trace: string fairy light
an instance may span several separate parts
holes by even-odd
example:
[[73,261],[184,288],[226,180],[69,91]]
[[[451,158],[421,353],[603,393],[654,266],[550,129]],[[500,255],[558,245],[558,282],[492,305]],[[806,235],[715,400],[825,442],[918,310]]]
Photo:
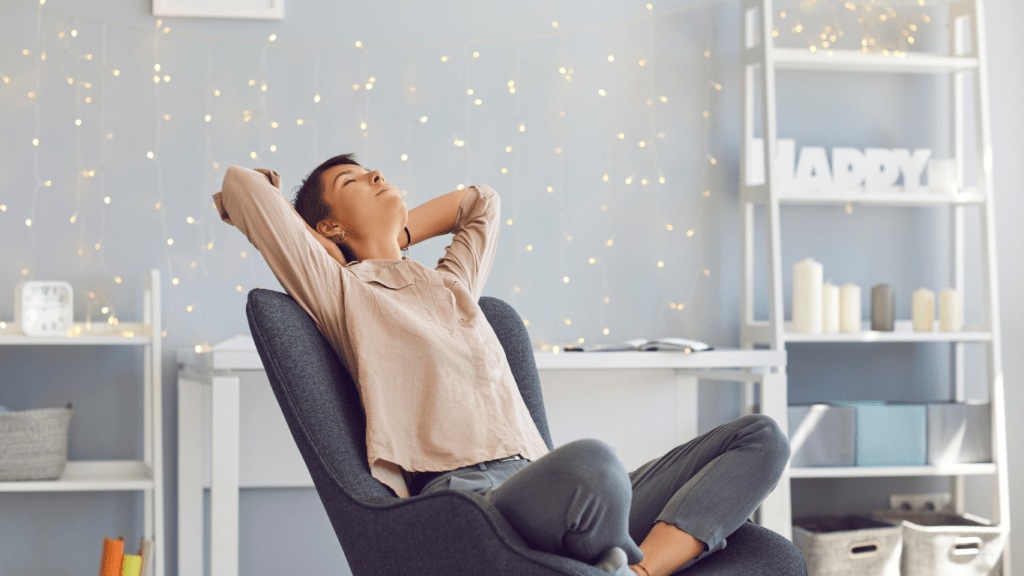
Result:
[[[174,310],[177,299],[176,292],[173,287],[179,285],[180,280],[176,273],[170,249],[174,242],[169,233],[166,216],[166,209],[162,209],[166,201],[163,180],[161,145],[162,111],[160,101],[160,76],[154,76],[154,106],[156,113],[156,128],[154,138],[153,152],[147,154],[147,158],[155,160],[158,196],[159,200],[155,205],[160,217],[164,241],[162,245],[167,263],[168,277],[172,289],[163,292],[168,295],[170,303],[170,309]],[[154,70],[160,71],[159,57],[160,29],[163,19],[158,19],[155,24],[155,30],[153,36],[152,58]],[[167,327],[166,332],[170,332],[174,322],[173,315],[163,324]]]
[[[562,280],[559,291],[558,314],[565,326],[571,326],[571,318],[566,315],[563,308],[563,304],[569,289],[570,278],[565,271],[565,244],[572,241],[572,236],[565,233],[558,245],[559,253],[559,276]],[[559,40],[559,47],[556,58],[566,65],[566,83],[557,83],[557,107],[560,112],[565,111],[565,92],[571,88],[571,79],[573,62],[565,50],[565,35],[560,35]],[[564,185],[564,155],[555,152],[558,162],[558,193],[554,195],[558,202],[559,229],[565,232],[565,213],[563,197]],[[557,139],[560,144],[565,141],[565,116],[560,114],[557,135]],[[546,189],[550,195],[554,192],[550,186]],[[558,73],[562,73],[561,67]]]
[[[205,191],[217,185],[216,163],[212,156],[212,128],[211,99],[214,93],[212,82],[212,44],[208,39],[206,43],[206,85],[204,105],[205,149],[204,174],[202,194],[206,195]],[[200,240],[198,253],[198,261],[193,261],[189,266],[195,268],[201,261],[204,279],[208,284],[209,278],[207,260],[206,256],[213,248],[216,237],[217,226],[205,215],[209,212],[204,210],[201,217],[198,221],[191,216],[186,219],[187,223],[196,225]],[[194,348],[197,353],[211,350],[213,337],[210,327],[209,305],[200,308],[200,316],[202,324],[201,335],[202,344],[196,344]],[[215,202],[204,197],[204,204],[209,208],[216,208]],[[211,240],[207,243],[206,232],[207,225],[210,229]],[[241,290],[241,285],[236,287]]]
[[[524,117],[521,97],[523,88],[520,73],[520,51],[523,42],[557,36],[564,55],[564,40],[570,35],[613,28],[639,21],[639,18],[577,29],[568,29],[563,26],[553,25],[550,33],[506,39],[489,39],[485,41],[469,43],[444,43],[449,46],[463,45],[464,63],[457,69],[464,72],[461,82],[465,119],[465,132],[460,135],[453,134],[453,140],[463,145],[457,147],[465,149],[466,171],[465,185],[472,183],[472,160],[474,152],[487,153],[486,149],[476,149],[477,140],[472,136],[472,112],[490,110],[489,104],[496,97],[489,91],[498,88],[481,84],[477,86],[471,86],[472,64],[482,56],[486,59],[489,53],[478,45],[515,43],[516,68],[513,78],[502,80],[501,92],[507,89],[510,95],[515,96],[515,121],[510,127],[514,136],[509,144],[502,147],[506,157],[513,162],[502,159],[501,173],[512,178],[512,187],[515,207],[512,218],[506,221],[506,225],[511,226],[518,222],[518,204],[527,198],[524,194],[541,193],[540,190],[530,191],[521,190],[519,179],[521,163],[520,144],[528,126],[535,130],[539,126],[542,133],[543,127],[534,117]],[[137,162],[155,162],[159,199],[155,206],[161,217],[163,226],[164,249],[167,259],[169,272],[167,279],[172,286],[179,286],[182,280],[176,272],[171,250],[175,256],[188,255],[189,242],[177,241],[168,234],[167,211],[162,175],[162,161],[160,127],[163,122],[167,122],[174,111],[169,109],[170,114],[165,114],[161,108],[160,85],[168,83],[174,73],[172,63],[158,61],[160,36],[204,39],[207,43],[207,81],[206,114],[202,117],[207,129],[207,173],[214,181],[220,166],[213,157],[213,150],[210,138],[217,116],[211,106],[211,99],[220,96],[221,92],[213,83],[211,78],[212,60],[212,42],[253,44],[250,40],[224,38],[172,32],[158,20],[153,40],[153,69],[154,99],[157,118],[157,130],[154,144],[150,150],[143,150]],[[269,44],[273,42],[275,46],[302,47],[314,51],[314,107],[312,119],[313,139],[313,156],[317,157],[317,127],[319,122],[317,114],[321,98],[319,82],[320,69],[319,62],[319,49],[336,49],[338,45],[301,42],[287,42],[273,36],[269,41],[262,41],[262,53],[259,83],[252,81],[252,89],[258,90],[260,97],[260,109],[245,112],[245,116],[257,119],[260,124],[260,152],[245,150],[246,156],[264,163],[269,157],[266,151],[276,152],[275,147],[282,142],[268,142],[267,124],[276,129],[276,122],[271,122],[267,107],[266,93],[274,88],[273,83],[268,83],[267,66],[267,53]],[[557,196],[560,207],[560,223],[564,231],[565,214],[562,195],[565,191],[565,167],[566,157],[573,152],[570,142],[566,140],[568,115],[573,111],[568,104],[571,87],[579,83],[579,79],[574,79],[574,70],[566,57],[564,72],[560,71],[565,81],[565,85],[559,84],[559,99],[558,103],[559,121],[557,132],[557,141],[547,153],[556,155],[554,159],[558,160],[559,174],[551,192],[544,189],[543,193]],[[378,84],[377,90],[390,90],[392,85],[386,71],[378,72],[381,76],[379,84],[377,78],[369,74],[369,46],[357,41],[355,45],[347,43],[342,47],[347,50],[360,50],[360,76],[352,80],[353,90],[364,93],[356,95],[358,124],[363,138],[365,163],[369,166],[369,129],[376,126],[371,120],[368,92]],[[664,177],[658,163],[657,139],[664,136],[656,130],[654,106],[650,102],[666,103],[665,97],[651,94],[648,105],[651,125],[650,130],[641,130],[623,142],[636,150],[638,146],[654,164],[657,180],[637,166],[629,176],[642,186],[658,183],[663,184]],[[415,88],[407,83],[402,89],[407,89],[409,122],[407,128],[406,149],[400,152],[405,155],[402,162],[415,157],[411,148],[411,124],[424,124],[429,128],[435,125],[426,121],[434,116],[427,109],[425,114],[413,114]],[[204,275],[207,271],[205,253],[213,250],[219,219],[209,218],[201,214],[198,220],[189,219],[188,223],[210,223],[210,240],[207,244],[204,226],[198,227],[203,244],[198,259],[203,261]],[[649,40],[653,32],[652,19],[692,10],[693,6],[666,11],[655,15],[648,3],[645,18],[648,23]],[[410,63],[417,48],[436,47],[438,43],[426,44],[375,45],[372,49],[401,48],[408,50]],[[653,42],[649,41],[647,57],[640,64],[648,74],[649,83],[653,92],[654,69],[651,59],[653,55]],[[561,260],[557,278],[562,282],[562,297],[577,295],[564,280],[568,278],[564,268],[564,260]],[[516,276],[518,279],[520,258],[525,262],[527,254],[540,246],[531,243],[520,250],[516,250]],[[620,58],[618,54],[600,54],[600,58],[607,61],[608,65],[619,67],[622,62],[637,62],[629,58]],[[248,259],[254,285],[257,280],[252,252],[241,251],[239,257]],[[609,217],[609,230],[605,247],[611,248],[613,235],[609,211],[602,205],[602,209]],[[87,87],[83,82],[85,78],[75,78],[73,83],[78,83],[75,93],[81,95]],[[165,325],[175,331],[176,314],[166,315]],[[108,69],[104,44],[103,74],[110,72],[117,78],[119,71]],[[38,173],[38,154],[40,146],[34,146],[37,187],[37,193],[40,179]],[[183,308],[186,312],[203,310],[203,306],[194,302]],[[703,165],[702,180],[713,165],[713,156],[708,154],[712,161]],[[610,99],[615,96],[614,86],[607,84],[603,87],[609,93],[605,96]],[[514,282],[513,289],[516,297],[525,295],[520,285]],[[610,309],[608,297],[605,297],[605,306],[601,307],[601,322],[603,325],[605,310]],[[38,77],[42,59],[37,57],[35,62],[37,69],[36,95],[39,88]],[[516,226],[517,246],[522,246],[521,226]],[[102,185],[106,161],[105,157],[98,171]],[[38,111],[39,101],[37,97],[35,104],[37,113],[36,140],[39,136]],[[572,240],[567,235],[560,244],[560,255],[564,255],[564,243]],[[440,63],[434,60],[434,65],[445,65],[452,52],[448,52]],[[208,209],[212,204],[207,194],[201,204]],[[705,142],[704,147],[706,152],[707,125],[711,122],[705,113]],[[244,288],[239,285],[234,285],[229,288],[234,292],[244,292]],[[173,302],[177,291],[171,288],[171,309],[177,308]],[[702,241],[701,228],[697,226],[696,240]],[[37,55],[42,55],[41,41],[37,41]],[[536,97],[536,93],[527,87],[527,97]],[[299,117],[296,121],[299,126],[310,123]],[[40,24],[42,15],[37,11],[37,29]],[[106,131],[105,122],[101,120],[101,133]],[[198,345],[199,349],[210,349],[208,344]],[[76,100],[76,111],[81,109],[81,102]],[[443,129],[446,125],[443,119],[437,126]],[[110,23],[130,30],[137,28]],[[203,187],[208,189],[214,184],[206,182]],[[406,162],[407,174],[411,167],[411,162]],[[75,27],[77,32],[81,26],[77,21]],[[621,187],[623,180],[619,178],[617,186]],[[602,178],[607,184],[612,185],[607,178]],[[197,267],[197,262],[192,262],[191,268]],[[605,269],[606,284],[609,270]],[[102,21],[105,33],[107,23]],[[104,79],[101,83],[101,92],[104,88]],[[104,214],[106,208],[102,208],[100,216]],[[89,120],[83,119],[82,127]],[[184,325],[180,334],[185,335]],[[101,95],[101,103],[107,99]],[[99,242],[102,249],[106,243]],[[524,323],[529,324],[529,320],[524,318]],[[609,330],[605,328],[603,333],[608,334]],[[102,197],[107,198],[104,190]],[[84,23],[90,19],[83,18]],[[659,234],[658,243],[662,241]],[[226,90],[231,88],[222,86]]]
[[[365,158],[364,163],[369,165],[369,133],[367,121],[369,114],[369,92],[372,86],[372,82],[367,82],[364,84],[357,83],[353,86],[356,91],[361,90],[364,86],[367,87],[357,99],[357,105],[356,110],[362,132],[364,150],[362,156]],[[359,50],[360,62],[360,79],[372,78],[368,73],[369,48],[359,42],[355,44]]]
[[[75,83],[73,83],[75,90],[71,93],[76,111],[75,117],[81,119],[81,111],[80,102],[82,85],[81,74],[79,69],[77,31],[79,24],[75,18],[72,38],[67,41],[71,45],[74,65],[73,70]],[[80,274],[85,275],[85,264],[87,259],[91,261],[92,251],[88,249],[88,243],[85,238],[85,218],[79,223],[79,256],[78,260]],[[81,138],[82,132],[80,128],[75,130],[76,152],[76,173],[80,173],[82,167]],[[79,212],[81,204],[83,181],[76,175],[74,186],[76,203],[75,212]],[[80,119],[75,123],[80,127]]]
[[[403,89],[402,92],[407,104],[406,119],[406,133],[405,144],[401,158],[405,165],[404,176],[405,181],[408,182],[413,178],[411,164],[408,160],[408,155],[404,152],[412,150],[412,132],[416,124],[425,123],[428,117],[422,115],[419,119],[415,119],[415,114],[413,109],[413,105],[415,100],[415,87],[413,84],[413,71],[417,68],[414,63],[415,50],[411,48],[407,50],[406,58],[405,79],[404,85],[409,89]],[[407,195],[407,190],[403,189],[401,193]]]
[[[931,23],[931,17],[919,8],[936,3],[935,0],[890,1],[880,0],[833,1],[813,0],[800,0],[781,4],[773,16],[773,38],[796,37],[802,41],[810,52],[822,52],[829,55],[842,44],[853,44],[855,50],[865,53],[899,57],[905,56],[915,42],[919,27]],[[847,38],[841,20],[854,20],[864,28],[860,38]],[[800,15],[809,16],[817,11],[820,16],[821,24],[809,24],[805,26]]]
[[[644,67],[647,73],[648,92],[652,96],[645,100],[650,119],[650,135],[637,143],[639,147],[647,150],[655,171],[658,175],[657,184],[665,184],[664,174],[658,163],[656,140],[664,137],[664,133],[658,131],[655,110],[655,102],[667,103],[668,99],[665,95],[655,96],[654,35],[653,29],[654,17],[652,4],[648,4],[648,41],[647,50],[650,55],[638,62],[639,66]],[[662,302],[673,310],[682,311],[693,300],[699,279],[710,276],[710,271],[703,262],[703,235],[698,235],[698,246],[697,253],[699,262],[688,297],[680,303],[662,294]],[[699,188],[705,190],[703,198],[710,197],[710,188],[705,189],[708,178],[709,165],[715,166],[715,159],[708,151],[709,114],[706,109],[701,113],[704,119],[702,144],[703,156],[710,160],[700,165]],[[714,36],[709,35],[707,42],[708,47],[704,52],[704,77],[710,78],[709,58]],[[598,323],[603,326],[605,312],[610,306],[610,295],[603,298],[604,305],[599,308]],[[699,202],[697,225],[686,232],[688,237],[693,237],[703,217],[704,202]],[[606,166],[601,178],[604,183],[610,183],[608,164],[611,158],[611,147],[606,147]],[[722,89],[719,83],[709,80],[706,84],[705,96],[710,104],[712,86],[717,91]],[[608,229],[606,247],[611,248],[614,243],[610,214],[606,221]],[[602,259],[591,257],[587,262],[594,264],[600,261],[607,286],[607,270]],[[561,66],[559,71],[567,81],[571,79],[571,68]],[[664,213],[658,201],[659,197],[655,192],[655,213],[660,214]],[[635,171],[623,181],[627,185],[632,184],[637,175]],[[662,236],[658,233],[656,252],[662,252]],[[546,352],[549,348],[558,353],[561,347],[544,345],[540,348]],[[600,330],[604,336],[610,335],[610,328],[605,326]],[[645,178],[640,178],[641,185],[654,184],[654,180],[649,181]],[[659,258],[655,266],[663,269],[665,262]],[[622,141],[626,134],[619,132],[614,137]],[[583,344],[586,337],[577,337],[575,343]],[[615,62],[614,55],[607,55],[607,62]],[[666,222],[665,229],[670,232],[675,228]],[[598,96],[606,96],[605,90],[598,90]],[[564,318],[565,325],[571,326],[571,319]],[[567,284],[571,278],[564,276],[563,281]],[[600,208],[607,213],[607,203]],[[658,283],[659,289],[663,289],[665,283]],[[563,110],[559,116],[565,116]],[[608,184],[606,191],[611,190]]]
[[[511,177],[514,201],[513,216],[508,225],[519,222],[518,217],[522,195],[519,186],[519,143],[521,131],[512,130],[514,139],[512,145],[506,146],[505,153],[514,152],[513,168]],[[515,96],[515,118],[521,118],[521,90],[516,90],[515,86],[521,77],[521,43],[518,39],[514,44],[515,52],[515,70],[512,78],[508,83],[510,93]],[[523,244],[521,230],[522,226],[515,226],[516,244],[513,273],[512,296],[513,302],[518,303],[519,299],[517,295],[521,293],[521,288],[516,280],[520,277],[519,265],[524,249],[519,249]],[[524,325],[528,327],[530,323],[528,318],[523,318]],[[532,245],[525,246],[525,251],[532,251]],[[502,172],[507,174],[507,169]]]
[[[28,265],[21,270],[22,275],[27,280],[33,279],[35,271],[35,233],[31,226],[32,222],[36,220],[36,204],[41,183],[39,172],[40,98],[41,76],[41,65],[45,52],[44,38],[42,32],[42,3],[40,3],[36,12],[36,44],[35,69],[35,84],[33,92],[28,95],[34,100],[34,138],[32,142],[33,148],[33,173],[35,181],[30,212],[30,217],[26,222],[30,238],[31,248]],[[30,52],[25,50],[26,55]]]
[[320,103],[319,70],[319,50],[314,50],[314,101],[312,127],[313,136],[312,139],[312,152],[313,158],[319,158],[317,143],[318,138],[317,134],[319,103]]

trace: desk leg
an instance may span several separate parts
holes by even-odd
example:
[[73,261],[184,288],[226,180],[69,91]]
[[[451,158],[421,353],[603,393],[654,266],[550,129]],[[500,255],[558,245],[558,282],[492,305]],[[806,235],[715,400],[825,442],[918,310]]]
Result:
[[240,378],[224,376],[212,378],[212,413],[211,492],[211,576],[238,576],[239,486],[239,468]]
[[675,431],[675,442],[677,446],[694,439],[698,434],[698,378],[694,376],[676,371],[676,401],[675,414],[676,418]]
[[[792,541],[792,517],[790,483],[790,468],[788,463],[776,487],[763,502],[759,509],[759,524],[774,531]],[[784,433],[788,433],[788,404],[787,377],[785,373],[767,373],[762,375],[761,390],[761,413],[772,417],[779,425]]]
[[203,576],[203,506],[202,425],[204,385],[179,377],[177,394],[178,410],[178,573]]

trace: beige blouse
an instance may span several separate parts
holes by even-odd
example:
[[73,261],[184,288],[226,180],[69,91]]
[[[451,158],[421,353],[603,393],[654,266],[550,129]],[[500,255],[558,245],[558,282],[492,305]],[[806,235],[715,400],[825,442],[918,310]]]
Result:
[[500,196],[487,185],[471,185],[459,208],[451,242],[433,270],[411,260],[368,259],[343,265],[330,256],[291,207],[280,186],[280,175],[274,170],[228,167],[222,189],[212,196],[222,219],[240,230],[261,253],[284,289],[313,319],[357,385],[367,420],[366,438],[368,462],[372,475],[402,497],[409,497],[410,472],[442,471],[518,454],[535,461],[548,451],[520,394],[503,349],[478,304],[497,247],[500,225]]

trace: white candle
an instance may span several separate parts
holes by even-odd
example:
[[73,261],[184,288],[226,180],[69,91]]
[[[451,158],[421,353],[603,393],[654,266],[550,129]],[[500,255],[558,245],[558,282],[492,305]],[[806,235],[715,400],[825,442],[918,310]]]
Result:
[[929,332],[933,331],[933,323],[935,310],[934,297],[934,292],[923,287],[913,293],[912,298],[912,309],[913,327],[914,331],[925,332]]
[[823,298],[823,308],[822,312],[823,318],[823,332],[828,333],[834,333],[839,331],[840,325],[840,288],[834,285],[830,282],[826,282],[823,287],[822,300]]
[[960,331],[962,327],[963,315],[962,306],[962,297],[958,290],[953,288],[949,288],[940,292],[939,301],[939,324],[940,331]]
[[954,159],[931,159],[928,163],[928,188],[932,193],[954,195],[958,195],[958,184],[956,178],[956,167]]
[[859,286],[852,283],[846,283],[840,289],[840,332],[857,332],[861,331],[862,324],[861,315],[861,292]]
[[822,333],[822,287],[823,269],[822,265],[811,258],[806,258],[805,260],[795,263],[793,269],[792,331],[804,333]]

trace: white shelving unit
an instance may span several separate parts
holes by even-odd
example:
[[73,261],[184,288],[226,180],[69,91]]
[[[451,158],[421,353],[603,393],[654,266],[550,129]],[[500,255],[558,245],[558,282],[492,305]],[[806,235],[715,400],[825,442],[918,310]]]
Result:
[[[784,349],[788,342],[950,342],[955,356],[955,401],[964,402],[964,343],[972,342],[986,345],[993,462],[934,466],[788,468],[776,490],[790,491],[790,478],[947,476],[953,480],[957,513],[964,513],[964,475],[987,475],[993,477],[993,522],[1009,533],[1010,518],[1000,320],[999,314],[991,138],[983,0],[949,1],[949,55],[918,52],[884,55],[848,50],[774,48],[772,0],[741,0],[741,82],[743,142],[740,147],[741,263],[741,348],[752,349],[755,344],[767,344],[772,350]],[[949,205],[951,216],[953,286],[964,295],[964,205],[979,206],[983,281],[984,323],[979,326],[965,326],[962,332],[913,332],[910,320],[897,321],[893,332],[872,331],[866,321],[861,332],[817,334],[794,333],[784,318],[780,235],[780,205],[834,205],[838,204],[928,208]],[[775,70],[894,73],[948,73],[951,84],[951,136],[960,193],[955,196],[913,193],[865,194],[863,189],[811,194],[780,190],[776,162],[777,141]],[[753,220],[755,203],[765,205],[769,304],[769,321],[753,320],[754,261]],[[964,186],[964,94],[967,72],[972,72],[978,181],[975,187]],[[760,112],[763,153],[763,183],[748,183],[747,153],[754,141],[756,76],[760,69]],[[753,412],[753,386],[747,385],[744,391],[744,412]],[[1002,574],[1011,575],[1009,547],[1003,553]],[[786,517],[772,520],[773,525],[791,525],[790,509]]]
[[[64,336],[32,337],[21,334],[12,322],[0,329],[0,345],[12,346],[125,345],[144,345],[144,452],[142,460],[68,460],[63,475],[55,480],[0,482],[0,492],[23,492],[144,491],[144,537],[153,541],[154,576],[163,576],[165,551],[163,505],[163,460],[161,390],[161,315],[159,270],[153,268],[144,274],[143,322],[118,322],[118,332],[99,335],[90,334],[85,322],[75,322],[72,329]],[[125,541],[125,553],[135,554],[138,542]]]

